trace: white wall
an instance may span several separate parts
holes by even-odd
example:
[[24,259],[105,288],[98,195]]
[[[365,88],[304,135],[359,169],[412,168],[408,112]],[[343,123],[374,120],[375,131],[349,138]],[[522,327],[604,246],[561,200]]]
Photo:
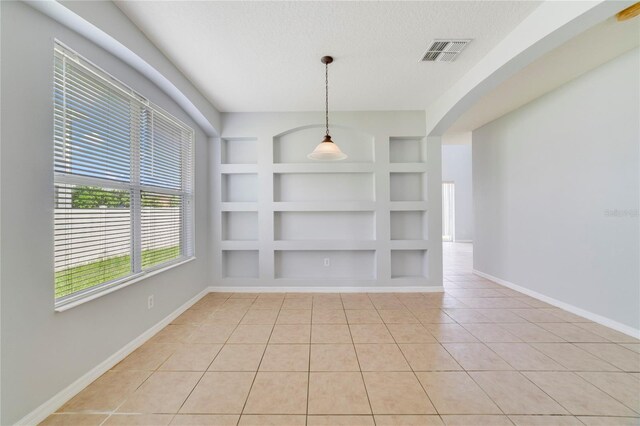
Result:
[[[209,187],[207,163],[208,142],[204,134],[164,93],[135,71],[89,42],[21,2],[1,2],[2,95],[1,166],[1,333],[2,395],[0,424],[13,424],[148,329],[209,285],[210,243]],[[54,313],[53,246],[53,57],[54,37],[58,39],[134,88],[195,129],[196,260],[64,312]],[[155,295],[155,308],[147,311],[146,302],[149,294]]]
[[473,203],[472,180],[472,157],[471,136],[469,133],[469,143],[463,144],[442,144],[442,181],[454,182],[455,186],[455,241],[473,241]]
[[232,287],[258,287],[263,290],[288,288],[322,290],[369,289],[442,289],[442,270],[440,233],[441,207],[440,138],[426,140],[424,113],[417,111],[401,112],[337,112],[331,114],[333,139],[350,158],[342,162],[326,163],[310,161],[305,157],[321,140],[324,133],[322,113],[224,113],[222,141],[211,160],[220,190],[220,197],[214,209],[216,227],[221,238],[217,240],[215,277],[217,285]]
[[473,169],[475,224],[474,263],[475,269],[635,329],[640,328],[639,176],[640,104],[640,51],[635,49],[507,115],[473,132]]

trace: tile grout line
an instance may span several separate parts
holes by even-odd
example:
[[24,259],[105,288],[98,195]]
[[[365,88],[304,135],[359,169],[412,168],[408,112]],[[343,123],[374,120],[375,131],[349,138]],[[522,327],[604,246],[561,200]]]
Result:
[[[592,373],[592,371],[587,372],[572,372],[581,379],[585,381],[592,386],[604,393],[608,396],[622,405],[628,408],[636,414],[636,416],[640,416],[640,409],[634,408],[631,407],[616,397],[612,395],[607,391],[601,388],[596,384],[583,377],[578,373]],[[602,373],[624,374],[628,374],[625,372],[601,372]]]
[[[377,421],[375,415],[370,399],[368,390],[360,362],[358,354],[356,349],[351,330],[351,325],[348,321],[345,311],[345,319],[347,322],[347,328],[349,332],[351,338],[351,342],[355,356],[356,356],[356,361],[358,364],[358,368],[360,373],[363,386],[364,386],[365,392],[371,413],[371,416],[373,420],[374,426],[377,425]],[[368,294],[364,293],[367,295],[367,298],[375,309],[375,306],[371,300]],[[342,300],[342,296],[341,294],[340,299],[343,306],[343,312],[344,310],[344,303]]]
[[[224,346],[239,324],[233,330],[229,335],[209,364],[200,377],[194,386],[188,394],[174,415],[170,423],[170,425],[180,412],[180,411],[199,384],[204,377],[208,370],[211,365],[215,360],[224,347]],[[227,297],[222,304],[210,313],[207,318],[213,315],[217,311],[219,311],[220,307],[224,305],[231,297]],[[203,326],[201,322],[200,327]]]
[[[397,342],[395,337],[389,328],[388,325],[378,310],[377,306],[374,303],[374,308],[382,320],[386,330],[394,341],[395,345],[410,369],[411,372],[425,394],[431,405],[435,411],[437,416],[443,421],[441,416],[436,406],[433,402],[431,398],[421,382],[413,368],[407,359],[404,353]],[[411,315],[419,321],[408,308],[401,300],[396,297],[398,300]],[[418,322],[425,330],[431,336],[437,341],[437,339],[421,324],[423,323]]]
[[[105,424],[112,416],[117,415],[116,413],[121,406],[125,404],[131,395],[133,395],[139,388],[143,386],[143,384],[147,382],[153,375],[154,374],[159,371],[160,367],[172,356],[176,353],[173,351],[162,361],[159,364],[155,369],[151,370],[135,370],[138,371],[151,371],[151,372],[147,378],[137,387],[119,404],[118,405],[114,410],[110,412],[104,420],[100,424],[101,426]],[[154,337],[159,333],[163,330],[161,330],[149,339],[150,340],[144,343],[148,343]],[[177,414],[178,413],[174,413],[171,421],[173,421],[173,419]],[[135,413],[143,415],[146,414],[150,414],[148,413]],[[184,342],[177,342],[175,343],[181,344]],[[125,414],[134,414],[132,413],[122,413]],[[108,371],[112,371],[114,369],[112,369]],[[213,312],[209,314],[210,316]],[[181,406],[178,410],[182,407],[182,404]],[[171,413],[166,413],[169,414],[173,414]],[[126,371],[128,370],[124,370],[122,371]],[[132,371],[134,370],[130,370],[128,371]],[[171,325],[171,322],[170,324],[167,325]]]
[[[244,414],[244,411],[254,385],[268,346],[272,335],[275,328],[275,323],[277,322],[277,318],[279,317],[282,306],[284,303],[284,296],[283,301],[280,305],[280,307],[278,310],[278,314],[273,324],[272,324],[270,333],[268,338],[266,341],[264,349],[261,357],[257,367],[250,387],[246,398],[237,421],[236,426],[238,426]],[[251,305],[253,305],[259,296],[253,301]],[[247,312],[251,309],[249,308]]]
[[[468,370],[461,366],[467,375],[485,394],[512,423],[513,423],[509,417],[500,406],[485,390],[467,371],[489,371],[487,370]],[[557,403],[561,407],[567,411],[567,412],[573,414],[569,410],[549,395],[542,389],[540,388],[534,383],[525,375],[520,372],[521,371],[516,369],[514,370],[524,377],[553,401]],[[498,355],[496,355],[500,358],[513,368],[508,362]],[[443,344],[443,348],[452,356],[453,356],[447,349]],[[522,317],[527,323],[531,323],[528,319]],[[454,319],[458,325],[461,325],[464,329],[464,327]],[[490,350],[492,350],[486,344],[484,345]],[[536,348],[530,345],[534,350],[536,350]],[[506,309],[504,308],[495,308],[498,309]],[[565,366],[559,363],[563,367]],[[504,329],[508,332],[509,330]],[[515,336],[519,338],[519,336]]]
[[311,359],[312,346],[313,336],[313,319],[314,299],[313,301],[314,296],[312,294],[311,299],[311,303],[309,331],[309,354],[307,378],[307,392],[306,405],[305,426],[308,426],[309,410],[310,389]]

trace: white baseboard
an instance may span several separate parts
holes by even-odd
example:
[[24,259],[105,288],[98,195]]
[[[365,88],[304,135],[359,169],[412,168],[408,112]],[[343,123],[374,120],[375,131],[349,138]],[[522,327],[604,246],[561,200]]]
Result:
[[471,243],[474,241],[472,240],[461,240],[457,239],[453,241],[456,243]]
[[337,286],[333,287],[325,286],[301,287],[291,286],[280,286],[276,287],[270,286],[266,287],[258,286],[212,286],[207,289],[211,292],[257,293],[259,292],[264,293],[395,293],[422,292],[444,292],[444,286],[369,286],[355,287]]
[[209,290],[205,289],[130,342],[122,348],[95,367],[44,403],[17,422],[16,425],[37,425],[58,409],[96,379],[105,373],[148,340],[209,292]]
[[444,286],[414,286],[392,287],[297,287],[290,286],[272,287],[261,287],[257,286],[247,287],[219,286],[213,286],[208,289],[210,293],[427,293],[444,292]]
[[472,273],[514,290],[572,313],[620,332],[638,339],[640,339],[640,330],[586,310],[582,309],[570,304],[550,297],[502,279],[474,269]]

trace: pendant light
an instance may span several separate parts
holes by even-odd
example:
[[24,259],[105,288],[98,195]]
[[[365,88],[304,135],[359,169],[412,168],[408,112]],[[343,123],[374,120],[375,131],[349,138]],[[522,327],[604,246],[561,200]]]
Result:
[[328,109],[328,65],[333,62],[333,58],[330,56],[325,56],[321,58],[321,62],[325,64],[325,116],[326,132],[323,141],[317,145],[313,152],[306,157],[313,160],[328,161],[334,161],[346,159],[347,155],[343,153],[340,149],[331,139],[329,132]]

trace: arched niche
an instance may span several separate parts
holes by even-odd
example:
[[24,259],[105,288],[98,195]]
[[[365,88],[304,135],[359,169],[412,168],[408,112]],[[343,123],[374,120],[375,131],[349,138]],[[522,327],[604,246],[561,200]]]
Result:
[[[324,125],[314,124],[288,130],[273,137],[274,163],[309,163],[318,161],[308,159],[307,156],[324,137],[325,129]],[[333,140],[348,157],[344,162],[373,162],[375,158],[373,136],[365,132],[349,127],[337,125],[331,125],[330,132]]]

